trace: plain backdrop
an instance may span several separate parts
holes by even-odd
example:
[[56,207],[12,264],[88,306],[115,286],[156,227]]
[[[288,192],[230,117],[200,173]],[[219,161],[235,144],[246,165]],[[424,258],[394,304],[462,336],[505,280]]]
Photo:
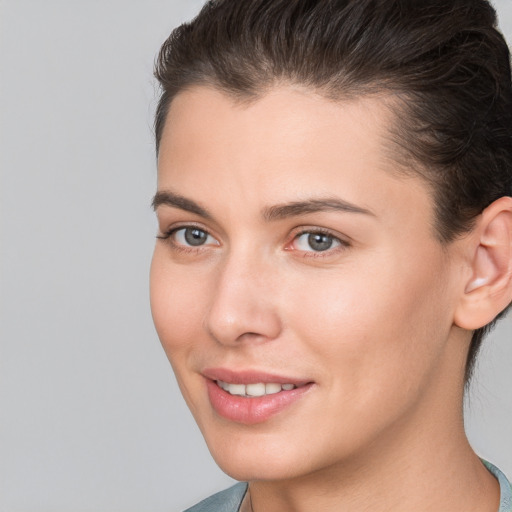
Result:
[[[0,512],[105,512],[178,511],[232,482],[213,463],[198,430],[182,400],[152,324],[148,301],[148,272],[156,227],[150,204],[156,181],[155,162],[151,126],[156,97],[151,65],[158,49],[173,27],[197,13],[201,0],[0,0],[0,172],[1,265],[0,424]],[[486,342],[467,408],[467,429],[477,451],[512,476],[512,321],[508,317]],[[503,32],[512,41],[512,0],[496,1]]]

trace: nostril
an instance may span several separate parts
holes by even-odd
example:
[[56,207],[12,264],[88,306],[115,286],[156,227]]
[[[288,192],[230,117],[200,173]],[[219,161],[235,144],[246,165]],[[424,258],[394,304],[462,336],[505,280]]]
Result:
[[243,334],[239,337],[237,341],[240,342],[248,341],[255,342],[262,342],[269,341],[270,338],[266,335],[254,332],[248,332]]
[[281,330],[279,318],[270,308],[267,312],[260,311],[256,314],[248,312],[240,311],[237,317],[232,316],[228,319],[217,314],[212,310],[204,322],[206,332],[216,341],[221,344],[228,344],[237,345],[243,343],[261,343],[269,341],[279,336]]

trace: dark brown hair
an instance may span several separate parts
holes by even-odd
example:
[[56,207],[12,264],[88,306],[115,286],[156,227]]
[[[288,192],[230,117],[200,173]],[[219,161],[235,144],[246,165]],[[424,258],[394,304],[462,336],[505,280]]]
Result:
[[[243,101],[257,98],[272,86],[282,82],[304,85],[333,100],[387,92],[396,99],[397,119],[392,135],[397,161],[407,161],[410,171],[421,175],[433,190],[436,218],[435,232],[441,243],[447,244],[471,229],[477,216],[492,202],[502,196],[512,196],[512,100],[510,58],[507,46],[496,26],[496,13],[487,0],[217,0],[206,3],[195,19],[176,28],[162,46],[154,69],[162,91],[155,118],[155,131],[157,152],[171,101],[178,92],[195,85],[210,85]],[[466,368],[466,383],[470,379],[481,341],[494,323],[473,332]]]

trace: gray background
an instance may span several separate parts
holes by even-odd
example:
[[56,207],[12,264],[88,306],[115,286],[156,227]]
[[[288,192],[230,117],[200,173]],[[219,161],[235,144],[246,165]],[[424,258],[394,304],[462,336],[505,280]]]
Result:
[[[177,511],[231,482],[216,468],[181,398],[152,325],[148,302],[148,271],[156,226],[149,206],[156,179],[151,127],[156,94],[152,76],[152,62],[158,48],[173,26],[192,16],[203,2],[196,0],[6,0],[0,1],[0,194],[1,243],[0,448],[0,512]],[[512,475],[512,320],[507,318],[486,344],[468,408],[468,432],[478,452]],[[505,35],[512,42],[512,0],[496,1]]]

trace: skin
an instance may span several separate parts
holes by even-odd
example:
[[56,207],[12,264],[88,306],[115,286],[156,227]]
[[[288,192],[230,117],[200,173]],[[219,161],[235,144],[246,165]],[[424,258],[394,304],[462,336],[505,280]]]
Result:
[[[473,271],[468,263],[472,240],[465,238],[443,248],[433,233],[433,204],[427,187],[418,177],[405,178],[389,155],[388,129],[394,120],[387,101],[377,97],[335,103],[299,87],[279,86],[250,104],[238,104],[221,92],[202,86],[182,92],[173,101],[162,138],[158,164],[158,190],[187,198],[208,212],[208,216],[177,205],[161,204],[156,208],[160,237],[156,244],[151,271],[151,303],[156,328],[184,396],[218,465],[236,479],[250,481],[250,495],[254,511],[461,511],[497,511],[499,487],[470,448],[464,432],[462,412],[463,376],[470,333],[453,322]],[[208,366],[270,372],[315,382],[311,390],[298,401],[263,423],[245,425],[220,417],[210,405],[202,372]],[[366,213],[334,210],[298,213],[270,220],[261,213],[276,205],[325,198],[347,201]],[[332,249],[314,252],[303,233],[321,229],[333,237]],[[201,247],[187,247],[182,227],[197,227],[210,235]],[[249,511],[251,505],[248,496],[243,505]]]

